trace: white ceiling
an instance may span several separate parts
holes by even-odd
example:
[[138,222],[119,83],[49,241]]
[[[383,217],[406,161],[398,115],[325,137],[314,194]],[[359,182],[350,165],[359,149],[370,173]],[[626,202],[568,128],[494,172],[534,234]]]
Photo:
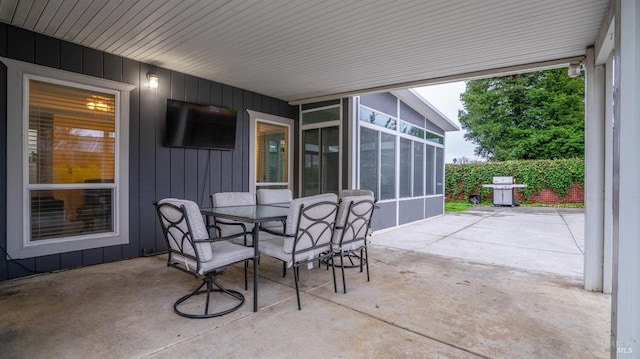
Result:
[[473,76],[494,74],[522,66],[556,65],[585,54],[585,48],[594,44],[610,0],[488,0],[478,1],[456,0],[371,0],[361,1],[329,0],[164,0],[0,0],[0,21],[89,47],[297,103],[355,93],[411,87]]

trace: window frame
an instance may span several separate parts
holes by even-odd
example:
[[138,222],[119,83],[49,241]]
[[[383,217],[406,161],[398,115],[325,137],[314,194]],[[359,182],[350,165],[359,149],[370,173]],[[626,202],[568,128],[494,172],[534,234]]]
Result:
[[[13,84],[7,90],[7,152],[21,152],[20,156],[7,156],[7,204],[15,210],[7,211],[7,252],[13,258],[29,258],[129,243],[129,112],[129,92],[137,86],[70,72],[0,57],[0,61],[7,66],[7,84]],[[113,94],[116,98],[115,125],[116,140],[115,155],[113,211],[114,231],[31,241],[30,236],[30,204],[29,191],[51,186],[52,185],[29,184],[28,167],[29,85],[29,80],[34,80]],[[85,188],[80,185],[66,184],[65,188]]]

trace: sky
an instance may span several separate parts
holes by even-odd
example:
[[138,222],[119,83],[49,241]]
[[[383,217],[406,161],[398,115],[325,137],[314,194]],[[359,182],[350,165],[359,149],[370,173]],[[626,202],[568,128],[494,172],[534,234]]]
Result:
[[[463,108],[459,95],[465,91],[465,81],[418,88],[413,89],[419,93],[437,109],[443,114],[460,127],[458,119],[458,110]],[[452,163],[454,158],[459,158],[464,156],[472,160],[480,160],[480,158],[474,154],[475,145],[465,140],[463,136],[465,132],[462,128],[460,131],[452,132],[446,132],[445,139],[445,163]]]

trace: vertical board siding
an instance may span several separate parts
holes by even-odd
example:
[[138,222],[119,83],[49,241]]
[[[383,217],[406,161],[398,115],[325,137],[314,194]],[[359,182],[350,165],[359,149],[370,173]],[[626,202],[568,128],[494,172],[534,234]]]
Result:
[[6,56],[14,59],[32,63],[34,63],[35,55],[35,33],[22,29],[11,26],[7,26],[7,52]]
[[7,31],[7,25],[3,23],[0,23],[0,56],[6,57],[6,49],[7,43],[6,44],[7,35],[6,37]]
[[79,73],[82,73],[82,47],[78,45],[69,42],[61,41],[60,46],[60,68],[67,71]]
[[[229,86],[88,48],[0,23],[0,55],[15,59],[130,84],[138,86],[130,92],[130,112],[129,139],[129,244],[8,261],[3,253],[0,257],[0,281],[29,275],[36,271],[44,272],[115,261],[165,251],[166,247],[152,202],[172,195],[193,200],[203,206],[209,206],[209,194],[221,191],[248,191],[249,123],[248,109],[294,119],[298,118],[296,108],[283,101]],[[174,148],[163,147],[167,98],[236,109],[238,116],[236,150],[230,151]],[[0,243],[6,249],[6,135],[6,111],[0,111]],[[6,68],[0,65],[0,104],[6,109]],[[147,73],[158,73],[160,86],[156,89],[148,88]]]
[[60,68],[60,43],[59,41],[44,35],[36,34],[35,37],[35,64],[56,68]]

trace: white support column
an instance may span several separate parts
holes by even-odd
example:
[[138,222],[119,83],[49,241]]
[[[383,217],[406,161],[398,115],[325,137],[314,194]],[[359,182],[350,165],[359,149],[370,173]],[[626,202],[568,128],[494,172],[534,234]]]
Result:
[[638,358],[640,354],[640,188],[640,25],[640,2],[633,0],[616,0],[615,61],[614,99],[614,121],[613,208],[613,285],[611,310],[612,358]]
[[605,70],[606,71],[605,80],[605,148],[604,209],[604,224],[603,279],[603,293],[610,294],[612,290],[612,238],[613,234],[612,213],[612,190],[613,184],[612,180],[613,170],[613,74],[614,67],[613,62],[613,51],[606,61]]
[[584,270],[584,289],[591,291],[602,291],[603,277],[604,222],[604,114],[605,70],[603,65],[594,66],[595,57],[593,48],[588,48],[585,62],[586,74],[586,89],[585,94],[586,98],[585,119],[585,233]]

